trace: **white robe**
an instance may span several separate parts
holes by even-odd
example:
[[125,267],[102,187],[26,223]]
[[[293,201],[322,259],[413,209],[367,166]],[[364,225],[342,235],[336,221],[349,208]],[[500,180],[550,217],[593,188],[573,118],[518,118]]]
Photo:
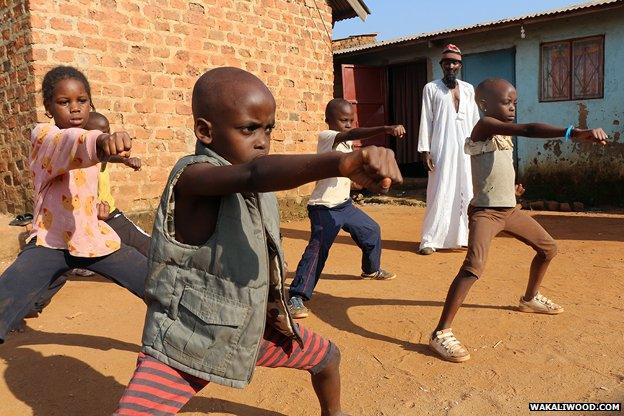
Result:
[[464,153],[464,145],[479,117],[473,86],[458,79],[460,95],[459,110],[456,112],[452,93],[441,80],[435,80],[424,86],[418,148],[419,152],[429,151],[435,164],[434,172],[429,172],[427,191],[427,205],[422,230],[421,244],[420,248],[429,247],[436,249],[443,248],[454,248],[468,245],[468,227],[467,208],[472,196],[472,182],[469,156]]

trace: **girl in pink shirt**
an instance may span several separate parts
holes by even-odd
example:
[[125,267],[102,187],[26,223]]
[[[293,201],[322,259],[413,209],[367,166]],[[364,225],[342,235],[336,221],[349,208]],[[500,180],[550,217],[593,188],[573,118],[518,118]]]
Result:
[[84,74],[72,67],[60,66],[52,69],[45,75],[42,86],[46,115],[54,120],[54,124],[37,124],[31,135],[31,151],[29,161],[35,189],[33,230],[29,241],[15,261],[0,277],[0,344],[11,326],[29,313],[36,300],[65,272],[74,268],[88,269],[114,281],[142,298],[147,269],[146,258],[134,248],[124,245],[112,228],[97,218],[97,191],[99,163],[114,155],[130,157],[131,140],[126,132],[107,134],[97,130],[89,131],[83,129],[93,108],[89,84]]

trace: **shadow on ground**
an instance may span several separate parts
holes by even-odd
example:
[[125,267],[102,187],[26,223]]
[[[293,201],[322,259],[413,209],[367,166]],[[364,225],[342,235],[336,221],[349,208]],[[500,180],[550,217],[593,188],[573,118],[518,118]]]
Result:
[[[412,252],[417,252],[419,243],[416,241],[403,241],[382,239],[382,248],[385,250],[405,251]],[[281,233],[284,238],[298,239],[306,241],[309,241],[310,236],[310,232],[306,230],[301,230],[286,228],[282,228]],[[344,235],[338,235],[334,244],[343,244],[352,245],[357,248],[355,243],[350,236]]]
[[[624,241],[624,219],[615,217],[582,216],[576,215],[538,215],[532,216],[550,233],[553,238],[563,240],[579,240],[602,241]],[[594,230],[602,230],[600,233]]]
[[[425,355],[431,355],[426,345],[422,344],[414,344],[404,339],[400,339],[370,331],[362,326],[356,324],[349,318],[348,313],[349,308],[361,306],[409,306],[434,307],[441,308],[445,303],[441,301],[397,299],[362,298],[354,297],[339,297],[329,294],[320,292],[316,292],[309,304],[313,313],[320,319],[337,329],[375,340],[388,342],[396,344],[408,349],[416,351]],[[485,305],[466,303],[461,308],[469,308],[492,309],[512,311],[517,311],[516,307],[501,305]],[[323,278],[333,279],[332,275],[324,275]],[[338,274],[338,279],[342,276]]]
[[[33,416],[90,415],[88,416],[110,415],[115,411],[117,403],[125,388],[111,376],[103,375],[86,363],[73,357],[58,355],[47,356],[28,347],[43,344],[53,344],[84,347],[102,350],[115,349],[139,353],[138,345],[99,336],[42,332],[26,328],[23,332],[12,334],[0,348],[0,359],[4,360],[7,367],[4,373],[5,382],[14,396],[31,408]],[[194,397],[183,410],[207,413],[218,411],[238,416],[287,416],[281,413],[220,399]]]

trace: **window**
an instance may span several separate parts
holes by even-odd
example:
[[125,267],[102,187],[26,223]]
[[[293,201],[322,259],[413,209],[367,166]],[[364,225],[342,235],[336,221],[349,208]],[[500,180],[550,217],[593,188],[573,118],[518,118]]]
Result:
[[570,42],[559,42],[555,43],[543,44],[541,47],[541,64],[542,68],[541,85],[541,101],[547,101],[570,100],[570,74],[571,76],[570,66],[571,46]]
[[541,70],[540,101],[557,101],[602,98],[604,91],[604,35],[592,37],[545,43],[541,45]]

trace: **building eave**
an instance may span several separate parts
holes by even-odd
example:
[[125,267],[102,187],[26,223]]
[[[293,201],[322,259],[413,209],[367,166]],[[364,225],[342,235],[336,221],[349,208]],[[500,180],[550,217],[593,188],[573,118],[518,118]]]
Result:
[[370,10],[364,1],[365,0],[328,0],[328,3],[332,9],[332,17],[334,22],[348,19],[358,17],[363,21],[371,14]]
[[451,28],[433,32],[417,34],[388,40],[369,45],[359,46],[341,50],[334,51],[334,56],[345,56],[371,52],[385,49],[405,46],[423,42],[435,42],[436,40],[481,32],[490,30],[516,26],[524,24],[536,23],[556,19],[595,12],[612,8],[618,8],[624,6],[624,0],[597,0],[569,6],[565,8],[557,9],[495,21],[485,22],[463,27]]

